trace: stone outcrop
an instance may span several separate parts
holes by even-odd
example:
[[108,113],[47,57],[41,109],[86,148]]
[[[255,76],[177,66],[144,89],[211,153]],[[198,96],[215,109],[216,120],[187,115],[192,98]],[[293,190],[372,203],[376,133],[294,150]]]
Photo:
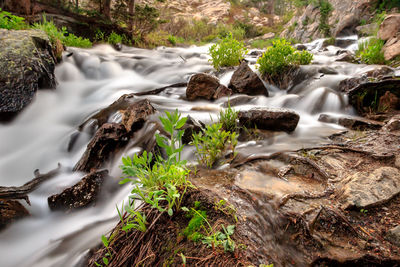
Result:
[[382,167],[370,173],[364,172],[358,172],[344,179],[341,183],[342,190],[338,195],[338,200],[342,203],[342,207],[346,209],[355,207],[360,208],[366,208],[380,204],[381,204],[389,200],[393,197],[400,193],[400,172],[397,168],[389,167]]
[[54,57],[48,36],[44,32],[37,30],[25,30],[15,31],[0,29],[0,120],[6,120],[16,114],[28,105],[33,99],[36,93],[39,88],[54,88],[56,84],[54,72],[56,61]]
[[229,88],[231,88],[234,93],[244,94],[251,95],[263,95],[268,96],[268,91],[261,80],[256,73],[253,72],[245,61],[243,61],[234,73],[230,81]]
[[321,114],[318,120],[322,122],[331,123],[335,123],[347,128],[355,130],[356,130],[379,129],[383,127],[384,123],[363,118],[359,117],[334,117],[327,114]]
[[[328,23],[330,27],[331,36],[336,37],[349,35],[357,33],[356,28],[358,26],[361,19],[366,19],[370,18],[372,0],[346,1],[338,0],[328,0],[332,4],[333,10],[328,19]],[[294,16],[286,25],[284,30],[281,35],[281,37],[290,38],[294,38],[302,42],[307,42],[311,39],[312,40],[325,37],[319,28],[320,14],[320,8],[311,4],[304,8],[304,12],[298,12],[299,15]],[[292,25],[295,25],[294,29]]]
[[398,226],[393,228],[388,231],[387,236],[386,236],[388,240],[397,246],[399,246],[400,248],[400,225]]
[[108,170],[103,170],[88,174],[83,178],[76,184],[64,190],[59,194],[53,195],[48,198],[48,204],[51,210],[67,210],[65,211],[86,207],[92,204],[96,201],[105,178],[108,174]]
[[259,129],[274,131],[281,131],[290,132],[294,131],[297,126],[298,122],[300,118],[298,114],[292,111],[285,109],[258,108],[257,108],[246,111],[240,111],[238,115],[239,119],[239,124],[246,127],[251,128],[257,127]]
[[384,56],[386,60],[391,60],[395,58],[400,55],[400,14],[393,14],[386,17],[380,26],[378,34],[378,37],[386,42],[383,48]]

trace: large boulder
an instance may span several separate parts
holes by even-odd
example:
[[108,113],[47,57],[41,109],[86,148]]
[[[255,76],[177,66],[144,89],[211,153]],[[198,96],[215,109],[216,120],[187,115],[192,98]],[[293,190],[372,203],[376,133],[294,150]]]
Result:
[[8,119],[20,111],[30,103],[34,97],[36,92],[40,88],[55,88],[56,82],[54,72],[56,61],[54,57],[48,36],[43,31],[35,30],[25,30],[15,31],[0,29],[0,121]]
[[274,131],[281,131],[290,132],[294,131],[297,126],[298,122],[300,118],[298,114],[292,111],[285,109],[258,108],[257,108],[246,111],[240,111],[238,115],[239,119],[239,125],[250,128],[256,127],[259,129]]
[[100,192],[101,187],[105,178],[108,174],[108,170],[103,170],[94,172],[87,175],[83,178],[76,184],[62,191],[61,193],[53,195],[48,198],[48,204],[51,210],[71,210],[85,207],[94,203],[97,199]]
[[371,173],[367,172],[358,172],[344,179],[340,184],[340,189],[338,193],[338,198],[344,209],[356,207],[357,208],[366,208],[384,203],[400,193],[400,172],[397,168],[389,167],[382,167],[375,170]]
[[268,91],[261,80],[257,75],[257,74],[253,72],[245,61],[243,61],[238,68],[234,73],[231,79],[230,83],[228,87],[231,88],[233,92],[242,94],[253,95],[263,95],[268,96]]
[[386,60],[390,60],[400,55],[400,14],[393,14],[386,17],[380,26],[378,33],[378,37],[386,42],[383,48],[384,56]]
[[394,14],[387,16],[381,24],[378,33],[378,38],[382,39],[382,40],[386,41],[396,36],[397,34],[400,30],[400,14]]
[[189,81],[186,92],[186,96],[189,101],[193,101],[197,99],[204,99],[209,100],[213,99],[213,97],[217,90],[220,85],[219,79],[213,76],[204,73],[200,73],[192,76]]

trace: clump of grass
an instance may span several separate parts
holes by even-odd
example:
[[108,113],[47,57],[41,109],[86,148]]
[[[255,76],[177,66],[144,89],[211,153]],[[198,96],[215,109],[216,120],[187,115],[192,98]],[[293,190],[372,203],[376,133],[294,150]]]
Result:
[[227,131],[234,132],[237,130],[238,124],[238,111],[235,110],[231,108],[230,102],[228,102],[228,108],[220,111],[219,117],[218,119],[221,124],[222,122],[222,128]]
[[384,45],[384,41],[380,39],[374,38],[372,38],[367,41],[364,42],[360,42],[358,46],[358,50],[356,54],[360,59],[361,62],[367,64],[386,64],[386,62],[382,49]]
[[224,155],[225,151],[230,150],[233,156],[232,159],[236,156],[235,148],[238,142],[237,140],[238,136],[237,136],[236,132],[232,132],[226,131],[222,129],[222,123],[215,123],[207,126],[204,132],[194,133],[193,136],[193,140],[191,144],[196,147],[196,152],[199,163],[205,165],[209,168],[213,167],[216,161]]
[[212,45],[209,50],[209,53],[211,57],[211,61],[215,69],[219,70],[222,67],[226,67],[239,65],[241,60],[243,59],[247,51],[245,47],[243,42],[240,42],[233,37],[232,33],[229,33],[228,35],[216,44]]

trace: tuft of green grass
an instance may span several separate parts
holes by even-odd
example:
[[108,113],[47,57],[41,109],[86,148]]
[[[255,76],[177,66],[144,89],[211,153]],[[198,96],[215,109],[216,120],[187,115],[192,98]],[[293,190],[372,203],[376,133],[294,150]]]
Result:
[[222,123],[215,123],[207,126],[204,132],[194,133],[193,136],[193,140],[191,144],[196,147],[196,152],[199,163],[205,165],[209,168],[213,167],[214,163],[223,156],[224,152],[228,150],[232,151],[233,155],[232,160],[236,155],[235,148],[238,142],[237,139],[238,137],[236,132],[233,132],[222,130]]
[[228,108],[221,110],[218,119],[221,124],[222,122],[222,128],[227,131],[231,132],[235,132],[237,130],[238,124],[238,111],[235,110],[231,108],[230,102],[228,102]]
[[359,57],[361,62],[367,64],[386,64],[386,62],[382,49],[384,45],[384,41],[380,39],[374,38],[372,38],[367,41],[363,42],[359,42],[358,47],[358,51],[356,52],[356,56]]

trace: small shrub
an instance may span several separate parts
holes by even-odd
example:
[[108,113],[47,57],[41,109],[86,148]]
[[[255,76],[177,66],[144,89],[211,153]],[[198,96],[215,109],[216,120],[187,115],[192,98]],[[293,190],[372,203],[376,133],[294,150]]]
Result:
[[212,63],[215,69],[219,70],[222,67],[234,66],[239,65],[244,56],[247,51],[245,47],[243,42],[240,42],[233,38],[232,34],[230,32],[227,37],[223,39],[217,44],[212,45],[209,50],[209,53],[212,59],[210,60]]
[[213,166],[216,161],[222,157],[225,151],[229,149],[233,152],[233,157],[237,156],[236,155],[235,150],[237,143],[237,136],[236,132],[231,132],[222,130],[222,123],[215,123],[207,126],[204,132],[196,133],[193,134],[193,139],[192,143],[196,148],[196,152],[199,163],[205,165],[210,168]]
[[123,38],[122,35],[120,35],[116,33],[114,31],[108,36],[107,41],[108,43],[114,45],[120,43],[122,43]]
[[261,58],[259,58],[257,62],[259,64],[258,68],[260,72],[263,76],[267,76],[272,79],[274,79],[278,77],[282,74],[299,65],[305,65],[310,64],[313,58],[313,55],[307,51],[298,51],[289,44],[291,43],[283,39],[281,40],[277,40],[273,42],[273,46],[268,48]]
[[384,64],[386,63],[382,49],[384,45],[384,41],[376,38],[373,38],[369,40],[364,42],[360,42],[358,48],[358,50],[356,54],[360,59],[362,63],[369,64]]
[[39,23],[35,23],[33,26],[34,29],[37,29],[42,30],[47,33],[51,42],[54,44],[59,40],[66,46],[70,46],[88,48],[92,46],[92,44],[90,40],[85,38],[75,36],[74,34],[68,33],[68,32],[65,26],[60,29],[58,29],[52,21],[47,21],[45,17],[43,17],[43,22]]
[[0,8],[0,28],[11,30],[19,30],[28,28],[28,25],[24,22],[24,18],[17,16],[14,15],[9,12],[3,11]]
[[177,42],[177,38],[175,36],[171,35],[169,35],[167,39],[171,45],[175,46]]
[[102,30],[98,29],[96,29],[95,34],[95,41],[100,42],[104,42],[105,40],[105,34]]

